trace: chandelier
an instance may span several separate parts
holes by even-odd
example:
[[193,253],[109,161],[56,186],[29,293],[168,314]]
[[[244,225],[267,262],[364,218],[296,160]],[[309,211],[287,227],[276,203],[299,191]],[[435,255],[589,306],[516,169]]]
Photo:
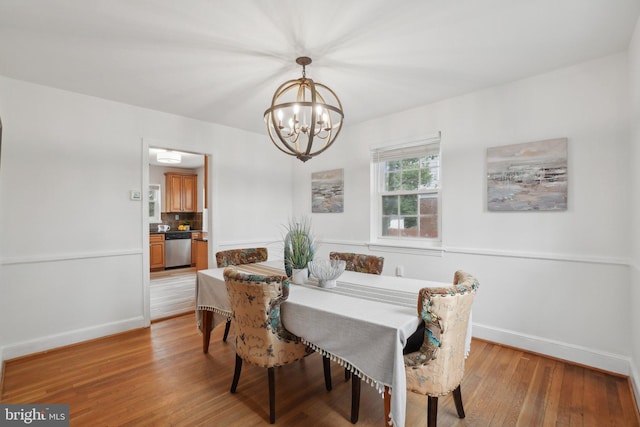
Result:
[[336,94],[329,88],[306,77],[306,66],[312,63],[311,57],[298,57],[295,62],[302,66],[302,75],[300,79],[287,81],[278,87],[274,94],[270,107],[265,111],[264,116],[270,138],[276,147],[286,154],[294,156],[304,162],[321,153],[331,146],[340,132],[344,116],[341,103]]

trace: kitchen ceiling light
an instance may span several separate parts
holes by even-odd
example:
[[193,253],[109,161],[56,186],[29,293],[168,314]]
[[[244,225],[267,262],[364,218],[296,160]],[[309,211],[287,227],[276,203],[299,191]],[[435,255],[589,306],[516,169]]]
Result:
[[181,154],[176,152],[168,151],[157,152],[157,161],[162,163],[166,163],[175,164],[181,163]]
[[[321,153],[331,146],[341,130],[344,116],[341,103],[336,94],[329,88],[306,77],[305,67],[313,61],[308,57],[298,57],[295,62],[302,66],[302,78],[295,80],[290,80],[280,85],[274,94],[270,108],[265,111],[264,117],[269,135],[275,146],[286,154],[294,156],[304,162]],[[316,143],[314,148],[314,138]]]

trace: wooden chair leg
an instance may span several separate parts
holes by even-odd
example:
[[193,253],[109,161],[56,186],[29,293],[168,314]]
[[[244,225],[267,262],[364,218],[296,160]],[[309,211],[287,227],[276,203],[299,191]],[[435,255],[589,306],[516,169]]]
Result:
[[274,367],[270,367],[268,370],[269,395],[270,415],[270,423],[273,424],[275,423],[275,380]]
[[331,392],[332,388],[331,369],[330,363],[330,359],[328,357],[324,356],[323,356],[323,366],[325,382],[326,390]]
[[243,362],[242,358],[236,354],[236,359],[234,375],[231,388],[230,391],[231,393],[235,393],[238,384]]
[[437,417],[438,401],[438,397],[428,396],[428,421],[427,426],[430,427],[436,427]]
[[459,384],[457,388],[453,390],[453,395],[456,408],[459,418],[465,418],[465,414],[462,401],[461,390],[460,386]]
[[388,386],[384,386],[384,407],[385,423],[385,427],[391,425],[391,419],[390,415],[391,401],[390,390]]
[[203,353],[207,354],[210,342],[211,329],[211,325],[213,314],[213,312],[206,310],[201,310],[202,321],[203,343]]
[[226,342],[228,335],[230,327],[231,322],[230,319],[228,319],[225,326],[225,329],[223,337],[223,342]]
[[357,423],[359,415],[360,392],[361,386],[361,379],[357,375],[353,375],[352,380],[352,394],[351,417],[351,421],[353,424]]

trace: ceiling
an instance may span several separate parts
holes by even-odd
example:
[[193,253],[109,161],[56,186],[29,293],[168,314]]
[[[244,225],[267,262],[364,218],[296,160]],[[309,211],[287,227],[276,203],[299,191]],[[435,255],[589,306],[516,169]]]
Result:
[[314,61],[307,69],[307,76],[332,88],[340,97],[345,113],[345,126],[488,87],[626,50],[640,11],[640,0],[407,0],[403,1],[375,0],[191,0],[187,2],[169,0],[0,0],[0,75],[265,134],[263,115],[277,86],[286,80],[300,77],[301,71],[294,58],[309,55]]

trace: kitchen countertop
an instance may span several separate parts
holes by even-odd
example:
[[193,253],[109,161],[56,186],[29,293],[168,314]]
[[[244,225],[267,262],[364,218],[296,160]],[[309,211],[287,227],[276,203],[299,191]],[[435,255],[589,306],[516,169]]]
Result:
[[158,231],[150,230],[149,234],[164,234],[179,233],[192,232],[190,233],[197,232],[202,232],[202,230],[183,230],[185,231],[179,230],[171,230],[166,232],[162,232]]

